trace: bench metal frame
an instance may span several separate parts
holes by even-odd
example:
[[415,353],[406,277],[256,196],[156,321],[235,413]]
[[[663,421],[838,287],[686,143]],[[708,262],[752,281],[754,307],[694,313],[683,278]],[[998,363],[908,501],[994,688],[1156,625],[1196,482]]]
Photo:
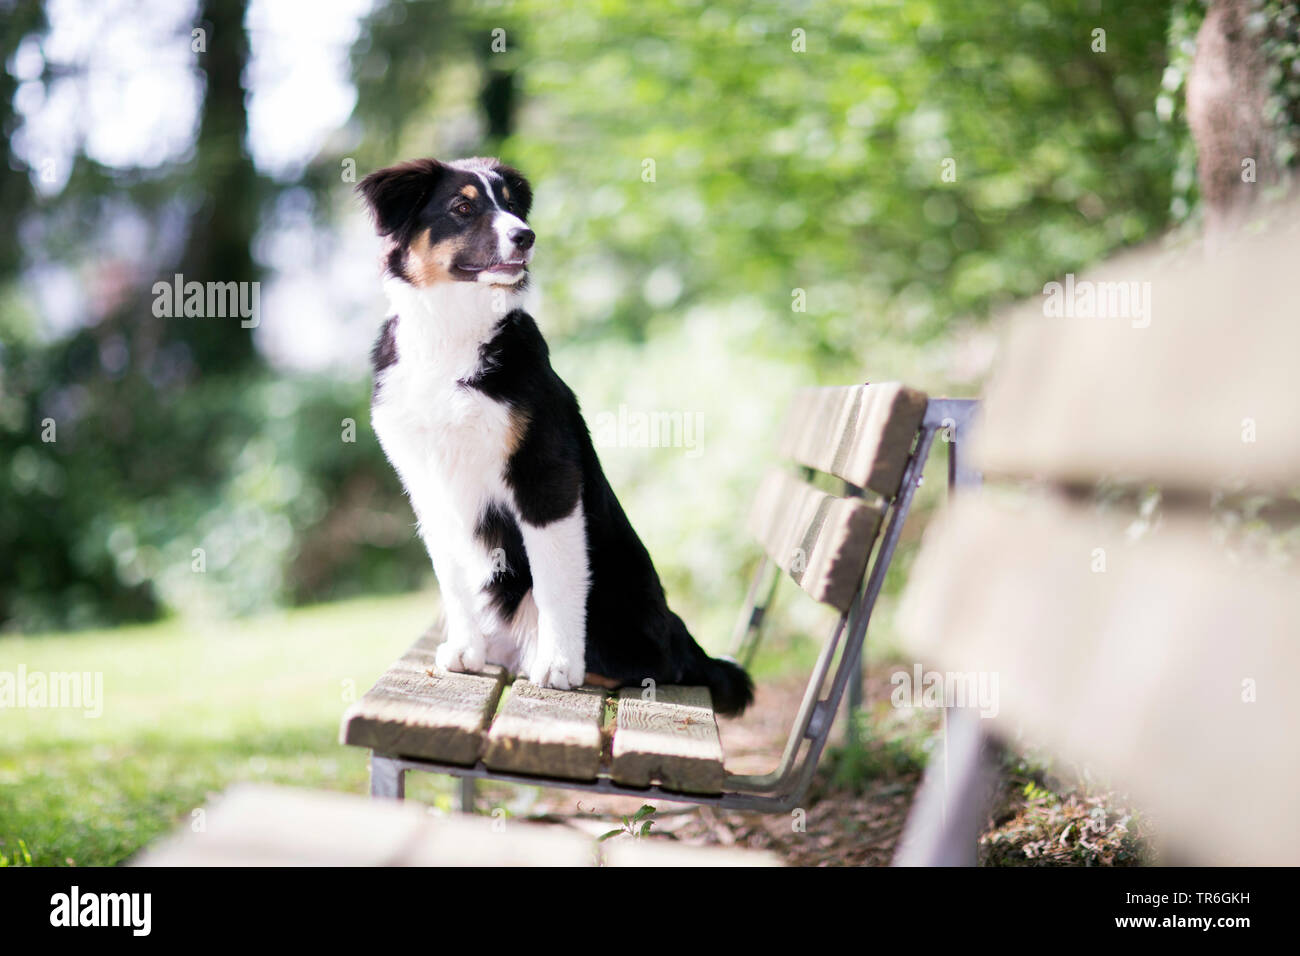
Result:
[[[512,784],[549,787],[760,812],[789,812],[798,806],[811,782],[847,689],[851,714],[861,701],[861,652],[868,626],[935,439],[942,436],[949,449],[948,489],[980,482],[979,474],[968,469],[959,451],[979,405],[975,399],[929,399],[897,493],[889,505],[887,521],[875,547],[875,558],[867,564],[854,603],[840,617],[819,655],[777,770],[761,775],[725,774],[723,793],[710,795],[674,791],[657,786],[632,787],[602,777],[592,782],[492,771],[480,761],[470,767],[376,752],[371,754],[371,794],[375,797],[404,799],[406,772],[415,771],[444,774],[459,778],[461,810],[472,811],[475,780],[488,779]],[[757,649],[763,622],[783,573],[764,555],[752,578],[746,603],[733,636],[732,656],[748,665]],[[845,481],[844,497],[863,497],[866,491]],[[819,696],[829,674],[832,678],[826,698]]]

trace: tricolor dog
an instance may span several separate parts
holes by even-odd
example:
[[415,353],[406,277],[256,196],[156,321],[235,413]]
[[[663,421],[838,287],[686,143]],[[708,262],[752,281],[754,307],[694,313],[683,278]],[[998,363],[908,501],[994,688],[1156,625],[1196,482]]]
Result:
[[447,636],[437,651],[437,665],[451,671],[474,671],[491,662],[544,686],[567,690],[587,682],[609,687],[655,683],[708,686],[719,713],[739,713],[753,700],[751,679],[735,662],[708,657],[669,606],[652,561],[605,478],[576,398],[551,367],[547,344],[524,303],[536,235],[526,222],[532,199],[530,184],[518,171],[491,158],[447,162],[421,158],[373,172],[358,185],[384,243],[384,283],[394,314],[384,323],[373,353],[372,421],[380,443],[406,489],[440,585]]

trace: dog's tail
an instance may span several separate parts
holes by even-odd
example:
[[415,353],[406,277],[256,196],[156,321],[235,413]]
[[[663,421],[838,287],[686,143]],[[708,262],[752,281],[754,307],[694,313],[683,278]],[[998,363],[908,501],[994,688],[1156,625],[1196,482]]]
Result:
[[753,702],[754,692],[752,680],[746,671],[734,661],[726,658],[710,658],[701,651],[698,666],[699,682],[709,687],[715,712],[724,715],[739,715]]
[[688,646],[681,648],[681,659],[685,661],[682,683],[689,685],[703,685],[709,688],[715,713],[726,715],[739,715],[753,702],[754,690],[751,678],[741,666],[729,658],[711,658],[697,643],[678,618],[679,631],[678,640]]

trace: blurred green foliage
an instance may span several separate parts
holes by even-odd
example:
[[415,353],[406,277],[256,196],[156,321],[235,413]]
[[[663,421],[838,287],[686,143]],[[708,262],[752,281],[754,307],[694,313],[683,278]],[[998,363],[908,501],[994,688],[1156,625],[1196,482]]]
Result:
[[[366,425],[366,383],[271,372],[241,335],[200,337],[149,319],[146,288],[133,289],[107,314],[52,342],[36,337],[23,271],[43,259],[84,260],[122,203],[155,225],[183,213],[183,239],[158,245],[155,275],[258,276],[257,230],[284,189],[310,188],[319,229],[327,234],[360,215],[339,163],[354,158],[359,174],[409,155],[498,153],[534,178],[541,322],[589,417],[621,407],[690,412],[701,424],[698,449],[601,448],[610,477],[697,632],[725,633],[749,551],[741,521],[785,398],[801,383],[902,379],[933,392],[972,392],[988,363],[978,339],[983,321],[1001,302],[1038,291],[1044,281],[1156,234],[1195,204],[1168,45],[1186,46],[1188,4],[1047,0],[1012,5],[935,0],[830,0],[795,8],[770,0],[745,3],[505,0],[493,4],[381,1],[364,23],[350,60],[359,98],[351,122],[293,182],[272,181],[255,171],[236,133],[246,125],[240,46],[197,59],[209,85],[193,155],[157,171],[105,170],[82,156],[60,195],[38,198],[14,152],[0,178],[8,216],[36,240],[0,261],[0,621],[19,631],[146,618],[169,612],[231,613],[364,591],[408,589],[428,574],[406,504]],[[43,24],[31,15],[0,26],[5,58]],[[240,24],[246,4],[209,0],[200,16]],[[0,110],[7,133],[15,127],[11,82]],[[58,443],[40,441],[41,421],[58,419]],[[357,442],[339,440],[346,418],[357,420]],[[193,548],[205,549],[207,572],[192,573]]]
[[1185,88],[1193,63],[1196,34],[1204,19],[1205,7],[1203,0],[1176,0],[1171,14],[1168,37],[1169,62],[1165,69],[1156,103],[1157,114],[1170,141],[1175,160],[1172,182],[1171,216],[1176,223],[1190,220],[1199,208],[1195,146],[1187,126],[1185,111]]
[[[535,104],[500,148],[539,178],[537,215],[547,228],[544,258],[564,263],[554,310],[579,334],[641,336],[662,315],[700,301],[752,300],[773,323],[793,326],[819,374],[837,377],[867,364],[875,337],[931,339],[961,317],[986,314],[997,303],[1040,290],[1044,279],[1081,266],[1119,245],[1140,241],[1167,222],[1172,157],[1154,114],[1166,53],[1169,5],[1080,3],[824,2],[793,11],[783,2],[602,4],[603,16],[592,17],[588,6],[524,1],[480,17],[483,44],[495,23],[515,37],[524,103]],[[616,291],[589,308],[577,275],[609,276]],[[807,291],[807,313],[791,310],[795,288]]]
[[[363,431],[357,443],[344,442],[344,433],[366,403],[366,394],[353,385],[318,379],[277,381],[264,374],[197,380],[165,415],[143,412],[156,397],[137,379],[114,389],[114,405],[91,402],[85,389],[56,399],[72,407],[58,418],[57,441],[19,443],[6,458],[7,506],[0,514],[0,573],[14,588],[6,594],[8,616],[31,631],[152,617],[159,606],[202,617],[245,612],[276,605],[412,588],[425,578],[423,557],[411,534],[413,522],[393,500],[382,453]],[[23,426],[3,434],[42,431],[37,412],[49,352],[8,350],[6,418]],[[142,414],[123,413],[118,402]]]

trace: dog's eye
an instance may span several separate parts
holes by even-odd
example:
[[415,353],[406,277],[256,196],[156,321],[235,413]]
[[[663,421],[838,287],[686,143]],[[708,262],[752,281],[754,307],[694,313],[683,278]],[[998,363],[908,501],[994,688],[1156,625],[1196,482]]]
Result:
[[460,201],[452,208],[458,215],[467,216],[473,212],[473,205],[467,201]]

